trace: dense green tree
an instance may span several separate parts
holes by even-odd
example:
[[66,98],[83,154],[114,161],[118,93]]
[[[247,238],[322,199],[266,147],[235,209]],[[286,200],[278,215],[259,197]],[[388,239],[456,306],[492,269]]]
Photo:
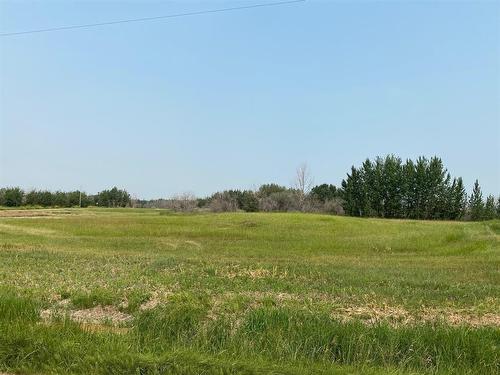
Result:
[[81,195],[80,191],[72,191],[68,193],[67,194],[67,203],[69,207],[76,207],[80,206],[80,196],[81,196],[81,206],[83,207],[87,207],[88,205],[88,198],[86,194],[82,192]]
[[38,192],[35,190],[31,190],[25,194],[25,204],[29,206],[39,205],[38,204]]
[[440,158],[434,157],[430,159],[419,157],[415,162],[408,160],[403,164],[400,158],[390,155],[383,158],[377,157],[375,161],[365,160],[359,169],[352,167],[350,172],[342,183],[342,194],[344,209],[347,214],[355,216],[372,216],[392,218],[435,219],[457,219],[463,216],[466,203],[466,195],[462,179],[458,178],[452,179]]
[[105,207],[125,207],[129,206],[131,201],[130,194],[125,190],[118,189],[117,187],[114,187],[110,190],[104,190],[98,193],[96,197],[96,202],[98,206]]
[[448,218],[453,220],[461,218],[464,214],[466,208],[467,202],[467,197],[465,189],[462,178],[460,176],[458,179],[454,179],[452,185],[449,190],[447,206],[446,211],[447,214],[445,218]]
[[345,205],[344,209],[349,215],[354,216],[364,216],[364,211],[363,211],[366,206],[365,188],[364,183],[361,172],[357,170],[353,165],[351,168],[351,173],[347,175],[347,179],[342,181],[342,196],[345,201]]
[[238,204],[239,208],[247,212],[257,212],[259,209],[259,203],[258,199],[253,191],[249,191],[247,190],[242,192],[240,196],[239,195]]
[[22,205],[24,196],[24,191],[18,187],[12,187],[8,188],[0,189],[0,205],[10,207],[18,207]]
[[468,207],[469,211],[470,218],[473,220],[482,220],[484,213],[484,206],[481,189],[477,179],[474,184],[473,190],[470,198]]
[[424,157],[419,157],[415,164],[415,176],[413,194],[412,199],[414,203],[414,209],[410,217],[417,219],[421,219],[425,218],[426,212],[426,207],[428,198],[429,190],[427,181],[427,177],[429,161]]
[[402,167],[402,178],[403,182],[402,187],[402,213],[404,217],[410,218],[414,217],[415,205],[415,199],[416,173],[415,164],[411,159],[407,159],[406,163]]
[[264,197],[268,197],[272,194],[277,193],[284,192],[288,190],[286,187],[276,184],[272,183],[268,184],[262,184],[257,192],[258,197],[262,198]]
[[81,207],[88,207],[91,203],[91,198],[83,192],[80,195],[80,191],[74,191],[68,192],[58,191],[54,192],[38,190],[32,190],[25,194],[25,204],[28,205],[48,207],[76,207],[80,206],[80,197],[81,199]]
[[362,165],[360,169],[361,177],[363,181],[364,190],[363,192],[364,196],[363,203],[364,201],[364,206],[362,210],[365,216],[379,216],[382,211],[381,202],[382,202],[381,198],[379,194],[380,192],[378,188],[380,187],[381,177],[380,172],[378,175],[376,170],[378,159],[374,164],[367,158]]
[[429,162],[426,173],[426,190],[424,215],[423,219],[437,219],[444,218],[443,211],[445,207],[447,186],[449,185],[450,176],[447,173],[440,158],[432,157]]
[[339,197],[340,193],[334,185],[325,183],[320,185],[314,186],[311,190],[310,194],[310,198],[318,201],[324,203],[327,201],[332,200]]
[[51,195],[53,195],[53,204],[54,206],[63,207],[69,207],[69,193],[64,192],[60,191],[57,191]]
[[489,195],[486,199],[486,202],[484,208],[483,218],[486,220],[491,220],[495,218],[496,214],[495,199],[493,195]]
[[53,194],[49,191],[48,191],[44,190],[46,191],[41,191],[37,194],[39,194],[38,199],[39,200],[38,204],[45,207],[49,207],[54,205],[54,198]]
[[382,190],[383,212],[383,217],[392,218],[401,217],[402,199],[402,187],[403,185],[401,159],[391,155],[385,158],[384,163],[382,183],[383,188]]

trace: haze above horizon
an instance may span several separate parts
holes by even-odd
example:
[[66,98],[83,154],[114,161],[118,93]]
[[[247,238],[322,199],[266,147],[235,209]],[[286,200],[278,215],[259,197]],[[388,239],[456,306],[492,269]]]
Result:
[[[500,2],[333,2],[308,0],[300,3],[75,30],[14,36],[0,39],[0,185],[30,188],[97,191],[117,185],[142,198],[158,198],[188,191],[200,196],[228,188],[251,188],[270,182],[290,185],[296,167],[306,160],[317,183],[339,183],[351,166],[378,155],[394,154],[404,158],[440,156],[453,176],[462,176],[469,190],[477,177],[485,194],[500,194]],[[259,4],[266,1],[112,2],[18,2],[9,0],[0,3],[0,33],[100,22]]]

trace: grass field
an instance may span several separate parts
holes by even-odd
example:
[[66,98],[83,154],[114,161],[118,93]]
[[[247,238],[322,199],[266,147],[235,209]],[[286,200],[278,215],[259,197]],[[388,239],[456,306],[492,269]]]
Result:
[[473,223],[363,219],[305,214],[170,214],[164,211],[131,209],[71,209],[63,210],[0,211],[0,373],[153,374],[385,374],[430,373],[499,374],[500,368],[500,221]]

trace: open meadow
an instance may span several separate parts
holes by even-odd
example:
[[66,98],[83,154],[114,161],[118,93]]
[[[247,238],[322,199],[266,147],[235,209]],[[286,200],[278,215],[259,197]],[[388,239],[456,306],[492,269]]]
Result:
[[167,211],[147,209],[56,209],[52,210],[0,210],[0,373],[41,374],[386,374],[452,373],[465,374],[499,374],[500,368],[500,221],[460,222],[363,219],[335,216],[293,213],[172,214]]

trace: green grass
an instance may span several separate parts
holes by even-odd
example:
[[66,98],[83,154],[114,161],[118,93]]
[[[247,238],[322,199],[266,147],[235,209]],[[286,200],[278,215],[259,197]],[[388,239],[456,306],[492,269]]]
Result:
[[125,209],[63,209],[26,211],[25,217],[12,217],[10,210],[0,213],[0,370],[12,373],[193,374],[383,374],[434,373],[491,374],[500,373],[500,221],[473,223],[364,219],[303,214],[173,214],[166,211]]

